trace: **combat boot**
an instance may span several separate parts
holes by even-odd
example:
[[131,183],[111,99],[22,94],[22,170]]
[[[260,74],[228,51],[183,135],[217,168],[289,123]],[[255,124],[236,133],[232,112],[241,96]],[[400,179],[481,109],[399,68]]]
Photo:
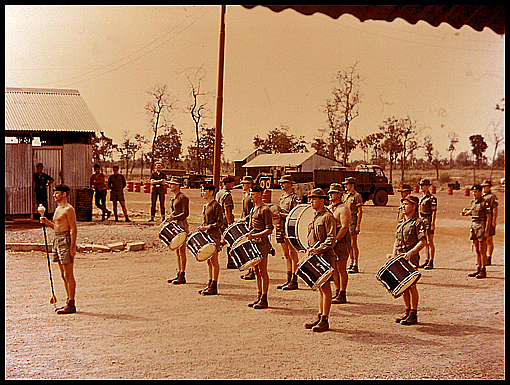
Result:
[[172,282],[174,285],[185,284],[186,282],[185,276],[185,272],[179,272],[177,278],[172,281]]
[[282,289],[289,284],[292,278],[292,273],[291,271],[287,271],[287,281],[281,285],[277,286],[277,289]]
[[323,332],[328,330],[329,328],[328,316],[322,315],[321,314],[320,322],[315,326],[312,329],[313,332]]
[[415,310],[411,309],[408,317],[404,319],[400,322],[403,325],[413,325],[417,323],[418,321],[417,314],[417,310]]
[[297,290],[298,288],[297,276],[295,273],[291,273],[291,280],[281,289],[286,290]]
[[340,291],[338,294],[332,301],[333,304],[340,304],[345,303],[347,302],[346,297],[346,291]]
[[59,309],[55,312],[58,314],[67,314],[76,313],[75,300],[68,300],[67,304],[61,309]]
[[319,323],[321,319],[321,314],[319,313],[317,318],[316,320],[309,323],[305,323],[304,326],[307,329],[311,329]]
[[404,315],[401,316],[395,319],[395,322],[398,323],[399,323],[404,320],[408,318],[410,311],[410,309],[405,309],[405,311]]
[[253,308],[256,309],[263,309],[268,308],[267,294],[262,294],[258,302],[253,305]]
[[201,295],[217,295],[217,281],[212,280],[211,284],[206,290],[202,291]]

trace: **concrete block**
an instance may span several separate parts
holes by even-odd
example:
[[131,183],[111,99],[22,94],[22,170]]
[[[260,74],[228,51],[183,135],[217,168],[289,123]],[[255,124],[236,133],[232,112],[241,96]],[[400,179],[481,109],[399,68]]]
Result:
[[[5,250],[18,251],[46,251],[46,247],[45,244],[27,243],[5,243]],[[49,243],[48,248],[48,252],[50,252],[51,254],[52,247]]]
[[127,251],[137,251],[144,250],[145,248],[145,243],[143,242],[131,242],[126,244]]
[[77,252],[91,252],[92,250],[92,244],[78,244],[77,247]]
[[113,242],[115,243],[111,243],[107,244],[111,251],[120,251],[124,250],[125,246],[126,245],[122,242]]
[[93,244],[92,247],[92,251],[95,252],[110,252],[110,247],[102,245]]

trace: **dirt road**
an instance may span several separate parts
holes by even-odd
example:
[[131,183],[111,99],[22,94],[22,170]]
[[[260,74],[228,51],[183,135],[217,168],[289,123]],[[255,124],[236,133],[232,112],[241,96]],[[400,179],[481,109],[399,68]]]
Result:
[[[225,250],[220,255],[219,295],[206,297],[197,293],[207,282],[207,264],[197,262],[188,251],[187,285],[169,285],[166,280],[176,275],[175,255],[158,239],[159,225],[147,223],[150,195],[142,193],[127,193],[127,205],[134,222],[101,223],[96,215],[92,223],[79,223],[78,243],[102,243],[144,240],[149,248],[140,252],[79,253],[75,261],[78,313],[64,316],[56,315],[49,301],[51,295],[45,252],[5,252],[5,377],[22,379],[316,379],[501,379],[505,378],[505,356],[504,192],[496,192],[500,200],[500,216],[495,240],[496,250],[486,279],[468,278],[467,274],[475,268],[475,255],[469,241],[469,219],[458,214],[471,200],[458,191],[451,197],[441,190],[438,196],[435,269],[421,271],[423,275],[418,285],[420,294],[419,324],[405,327],[393,321],[403,310],[403,299],[394,299],[374,277],[393,245],[398,197],[392,195],[386,207],[375,207],[370,203],[365,204],[360,243],[360,273],[350,275],[347,294],[348,304],[332,305],[329,332],[313,333],[303,327],[304,323],[314,318],[318,311],[318,293],[312,291],[300,280],[300,290],[284,292],[275,288],[285,280],[285,265],[280,247],[273,241],[277,256],[269,256],[270,287],[268,296],[269,308],[257,310],[246,307],[256,296],[256,282],[241,280],[239,270],[226,270]],[[5,242],[44,242],[41,228],[37,226],[7,225]],[[191,231],[199,224],[202,203],[197,190],[183,190],[191,199]],[[65,303],[65,295],[57,266],[52,265],[58,306]],[[235,212],[239,218],[241,192],[235,189]],[[281,192],[273,190],[273,202]]]

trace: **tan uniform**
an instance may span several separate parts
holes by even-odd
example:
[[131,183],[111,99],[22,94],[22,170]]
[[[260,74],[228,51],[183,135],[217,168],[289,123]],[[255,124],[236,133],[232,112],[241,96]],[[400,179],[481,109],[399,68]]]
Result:
[[336,258],[333,248],[334,239],[336,235],[336,221],[332,213],[325,207],[320,212],[316,212],[313,220],[308,227],[308,247],[318,249],[320,254],[332,265],[334,265]]
[[[253,207],[249,218],[249,228],[253,230],[254,233],[258,233],[270,228],[273,231],[272,214],[268,204],[263,203],[258,207]],[[251,239],[256,243],[263,257],[267,256],[271,248],[271,244],[268,236],[263,236],[265,237]]]
[[[405,218],[400,221],[397,226],[396,236],[397,242],[397,254],[402,254],[407,252],[417,245],[420,240],[426,236],[425,232],[426,230],[425,226],[422,220],[421,220],[416,213],[411,219],[407,220]],[[411,257],[410,262],[417,266],[418,266],[419,262],[419,252]]]

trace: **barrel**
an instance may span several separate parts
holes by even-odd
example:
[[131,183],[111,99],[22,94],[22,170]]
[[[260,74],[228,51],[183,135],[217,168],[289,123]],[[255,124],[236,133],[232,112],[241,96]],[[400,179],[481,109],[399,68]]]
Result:
[[433,185],[431,187],[431,194],[436,194],[436,187],[437,186]]
[[470,188],[465,188],[464,195],[469,197],[470,195]]
[[148,193],[150,192],[150,188],[151,184],[149,182],[145,182],[143,186],[143,191],[144,193]]
[[129,192],[133,192],[134,184],[134,182],[132,181],[128,181],[127,184],[127,191]]
[[414,193],[418,193],[420,190],[420,186],[416,184],[417,185],[414,185],[413,193],[414,191]]
[[134,192],[140,192],[141,190],[141,182],[135,182],[134,185]]
[[273,192],[269,189],[267,189],[263,192],[262,199],[262,200],[264,203],[271,204],[272,200],[271,192]]
[[85,188],[81,189],[77,189],[75,208],[76,217],[77,221],[92,221],[92,210],[93,206],[92,204],[93,192],[94,190],[90,188]]
[[447,190],[447,194],[449,195],[453,195],[453,186],[448,186]]

